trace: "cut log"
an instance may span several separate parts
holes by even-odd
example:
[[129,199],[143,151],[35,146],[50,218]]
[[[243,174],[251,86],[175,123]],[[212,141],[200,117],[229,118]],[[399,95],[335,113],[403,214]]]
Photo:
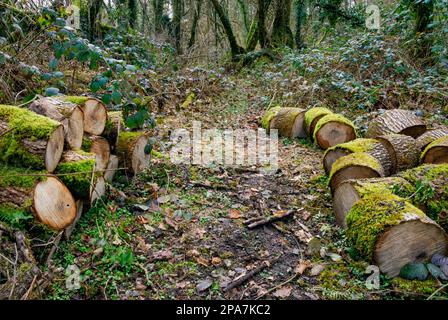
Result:
[[88,200],[90,204],[93,204],[94,200],[105,194],[104,179],[101,173],[96,171],[96,155],[92,153],[88,153],[81,151],[74,151],[70,150],[63,153],[61,161],[57,168],[56,173],[77,199]]
[[377,137],[389,134],[401,134],[410,136],[416,138],[423,134],[426,130],[426,125],[423,119],[415,115],[414,111],[399,109],[394,109],[392,110],[388,110],[381,115],[371,121],[366,134],[367,138],[377,138]]
[[448,163],[448,135],[443,137],[439,138],[434,141],[428,145],[422,153],[420,159],[420,163],[428,163],[437,164]]
[[54,171],[60,159],[64,145],[64,129],[60,123],[51,119],[35,113],[29,110],[11,106],[0,105],[0,160],[6,162],[19,166],[30,167],[34,169],[45,169],[50,173]]
[[149,166],[150,162],[150,154],[145,153],[145,148],[148,143],[149,133],[141,132],[121,132],[119,136],[117,147],[117,154],[123,167],[135,174],[140,172]]
[[329,178],[329,185],[333,193],[339,185],[343,182],[350,179],[357,179],[381,177],[385,176],[383,168],[379,161],[372,156],[366,153],[352,153],[335,161],[332,167]]
[[316,123],[315,128],[313,134],[313,140],[323,149],[327,149],[336,145],[350,141],[356,139],[356,130],[354,124],[349,120],[341,115],[335,114],[328,114],[323,117]]
[[400,134],[391,134],[383,136],[378,137],[376,138],[382,143],[389,153],[392,164],[392,174],[407,169],[412,168],[418,165],[418,158],[419,154],[417,145],[415,139],[409,136]]
[[321,118],[327,115],[332,113],[332,111],[327,108],[323,107],[316,107],[310,109],[305,113],[304,118],[304,128],[307,135],[312,139],[313,137],[314,130],[317,123]]
[[114,154],[119,134],[121,130],[125,127],[123,121],[122,112],[120,111],[114,111],[112,112],[108,112],[108,119],[106,123],[105,129],[102,135],[105,139],[106,138],[109,143],[112,154],[113,152]]
[[267,110],[263,116],[261,120],[261,124],[262,128],[269,132],[270,126],[271,121],[280,110],[281,108],[280,106],[276,106]]
[[341,183],[336,189],[333,196],[333,208],[337,224],[342,227],[346,228],[346,216],[354,204],[359,200],[366,196],[377,193],[378,194],[394,194],[406,197],[410,196],[414,193],[415,189],[409,182],[402,178],[398,177],[388,177],[386,178],[375,178],[355,180],[348,180]]
[[409,198],[412,203],[425,211],[427,215],[438,223],[448,231],[448,164],[425,164],[418,167],[401,172],[399,176],[405,179],[415,188],[416,192]]
[[68,240],[71,236],[77,223],[81,217],[83,210],[84,206],[84,202],[81,200],[77,200],[76,203],[77,210],[77,214],[72,224],[71,224],[65,229],[64,234],[65,239]]
[[298,108],[281,108],[271,120],[270,123],[270,129],[278,129],[280,135],[285,137],[294,138],[303,138],[307,137],[303,127],[303,123],[305,110]]
[[89,97],[75,96],[67,96],[58,98],[59,99],[76,104],[81,107],[84,117],[84,132],[88,134],[97,135],[101,135],[104,131],[107,119],[107,109],[105,105],[99,100],[94,98]]
[[423,134],[416,139],[417,146],[422,153],[426,147],[432,142],[439,138],[446,136],[448,136],[448,128],[442,128],[440,129],[428,130]]
[[76,216],[76,204],[74,199],[68,188],[57,178],[53,176],[46,176],[44,172],[36,171],[31,171],[21,168],[15,168],[3,166],[0,169],[2,179],[0,179],[0,211],[2,215],[32,212],[42,223],[55,230],[62,230],[73,222]]
[[99,136],[89,135],[84,135],[82,147],[82,151],[93,153],[96,155],[96,167],[95,171],[101,171],[101,172],[105,171],[108,165],[109,160],[110,156],[110,146],[108,142],[105,138]]
[[376,193],[365,197],[354,204],[346,217],[347,227],[347,238],[364,258],[375,263],[383,273],[391,277],[397,276],[403,266],[409,263],[428,261],[435,253],[446,254],[448,249],[448,238],[443,229],[420,210],[400,197],[390,194],[380,194]]
[[117,156],[113,155],[111,155],[109,159],[109,161],[107,169],[105,173],[104,174],[105,181],[111,183],[118,168],[119,164],[119,159]]
[[81,148],[82,140],[84,132],[84,127],[83,112],[79,106],[70,102],[62,101],[49,97],[45,97],[37,100],[30,104],[29,109],[38,114],[45,116],[62,123],[63,127],[64,127],[65,141],[69,149],[77,149]]
[[359,138],[352,141],[340,144],[337,145],[326,150],[323,160],[323,166],[326,173],[330,174],[333,163],[338,159],[349,154],[357,152],[365,152],[371,155],[379,161],[383,167],[386,176],[389,176],[391,174],[392,164],[389,154],[386,148],[376,139],[371,139]]

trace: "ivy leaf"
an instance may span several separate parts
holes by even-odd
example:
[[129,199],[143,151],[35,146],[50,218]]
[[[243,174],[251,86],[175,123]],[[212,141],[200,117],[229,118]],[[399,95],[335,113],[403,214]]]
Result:
[[51,96],[55,96],[59,94],[59,92],[60,92],[58,88],[52,87],[50,87],[45,90],[45,95],[49,97]]
[[93,79],[91,83],[90,88],[93,93],[95,93],[101,89],[101,87],[100,83],[97,79]]
[[53,73],[53,77],[59,79],[64,77],[64,74],[61,72],[59,71],[57,71]]
[[50,73],[46,73],[42,74],[42,79],[46,81],[48,81],[52,79],[52,74]]
[[120,92],[116,91],[115,90],[112,94],[112,101],[116,104],[120,104],[121,102],[122,97]]
[[55,21],[55,24],[56,26],[65,27],[66,23],[66,21],[65,20],[61,18],[57,18]]
[[103,103],[107,104],[106,105],[110,104],[111,100],[111,94],[107,93],[103,95],[102,98]]
[[4,53],[0,52],[0,65],[4,64],[6,61],[6,57]]
[[425,280],[428,276],[428,270],[424,264],[422,263],[407,263],[400,271],[400,277],[401,277],[408,280],[412,280],[416,279],[421,280]]
[[448,280],[448,278],[439,267],[431,263],[428,263],[426,266],[429,272],[434,278],[444,280]]
[[53,71],[57,69],[58,64],[59,60],[55,58],[53,58],[49,63],[49,68]]
[[153,145],[152,144],[148,142],[145,146],[144,150],[145,154],[148,154],[148,156],[151,152],[153,148]]

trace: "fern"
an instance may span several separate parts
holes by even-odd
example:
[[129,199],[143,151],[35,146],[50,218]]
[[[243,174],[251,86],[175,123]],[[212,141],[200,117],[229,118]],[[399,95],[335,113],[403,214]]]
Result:
[[20,210],[0,210],[0,221],[5,223],[13,227],[19,228],[23,228],[24,224],[25,221],[28,220],[33,219],[33,216],[30,214]]

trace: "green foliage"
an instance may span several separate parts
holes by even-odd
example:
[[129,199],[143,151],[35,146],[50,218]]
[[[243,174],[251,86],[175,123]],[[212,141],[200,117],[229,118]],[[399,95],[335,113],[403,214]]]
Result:
[[425,280],[428,276],[429,273],[427,268],[426,267],[423,263],[407,263],[400,271],[400,277],[401,277],[408,280],[415,280],[413,279],[421,280]]

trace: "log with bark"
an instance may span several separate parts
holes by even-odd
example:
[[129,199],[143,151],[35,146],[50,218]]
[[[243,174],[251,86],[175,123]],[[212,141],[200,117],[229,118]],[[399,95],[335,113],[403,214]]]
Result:
[[426,132],[417,138],[416,141],[418,147],[421,152],[423,152],[426,147],[432,142],[439,138],[446,136],[448,136],[448,128],[438,128],[440,129],[435,129],[426,131]]
[[340,158],[334,162],[329,177],[329,185],[333,193],[339,185],[343,182],[350,179],[358,179],[369,178],[384,177],[385,175],[384,170],[380,162],[375,158],[367,153],[353,153]]
[[287,107],[289,108],[281,108],[270,121],[270,129],[278,129],[279,135],[286,137],[293,138],[306,138],[307,136],[303,128],[305,110],[298,108]]
[[85,200],[92,204],[93,204],[95,200],[101,197],[105,194],[105,181],[101,172],[96,171],[96,155],[92,153],[88,153],[81,151],[76,151],[70,150],[64,152],[61,161],[56,169],[56,173],[73,194],[75,198]]
[[448,136],[444,136],[435,140],[428,145],[424,150],[421,155],[420,160],[421,163],[428,163],[437,164],[448,163]]
[[149,133],[143,132],[125,132],[121,131],[119,135],[118,142],[116,147],[117,155],[120,159],[121,167],[126,168],[131,173],[135,174],[140,172],[149,166],[150,162],[150,153],[147,153],[145,149],[148,142],[149,137]]
[[99,136],[91,135],[84,135],[82,147],[82,151],[89,152],[95,154],[96,158],[96,171],[104,172],[107,168],[111,152],[110,151],[110,146],[107,139]]
[[342,227],[346,228],[346,216],[354,204],[362,198],[376,193],[381,194],[396,194],[405,197],[411,196],[415,190],[414,186],[404,179],[399,177],[385,177],[387,178],[354,179],[344,181],[337,187],[333,195],[333,208],[337,224]]
[[389,134],[401,134],[410,136],[416,138],[423,134],[426,130],[426,125],[423,119],[415,115],[414,111],[400,109],[386,110],[384,113],[371,121],[366,134],[367,138],[377,138],[377,137]]
[[84,132],[88,134],[95,135],[101,135],[105,128],[107,120],[107,109],[105,105],[99,100],[91,97],[75,96],[66,96],[62,97],[58,97],[57,99],[73,103],[79,106],[83,112],[84,120]]
[[0,105],[0,160],[6,162],[19,166],[25,166],[40,170],[45,169],[49,172],[53,172],[59,162],[64,146],[64,130],[61,123],[33,112],[29,110],[17,107],[11,106]]
[[270,126],[271,121],[281,109],[281,107],[279,106],[274,106],[276,107],[269,108],[264,114],[261,120],[261,126],[268,132],[269,132]]
[[415,139],[409,136],[401,134],[390,134],[382,136],[376,138],[382,143],[389,153],[392,164],[391,174],[407,169],[412,168],[418,165],[418,158],[419,154],[417,145]]
[[113,153],[115,152],[116,145],[118,141],[118,137],[120,132],[124,126],[123,118],[122,116],[122,112],[120,111],[110,111],[112,112],[108,112],[108,119],[106,123],[105,129],[102,135],[105,139],[106,138],[109,143],[112,154]]
[[349,154],[357,152],[365,152],[371,155],[375,158],[380,162],[384,169],[385,175],[388,176],[391,174],[392,164],[389,154],[387,150],[378,140],[374,139],[359,138],[352,141],[340,144],[337,145],[326,150],[323,160],[323,166],[326,173],[330,174],[333,163],[338,159]]
[[311,138],[313,138],[313,135],[315,127],[318,121],[323,117],[329,114],[332,114],[332,111],[327,108],[323,107],[315,107],[310,109],[305,113],[304,118],[304,128],[307,135]]
[[323,149],[327,149],[336,145],[350,141],[356,139],[356,130],[354,124],[349,120],[341,115],[335,114],[328,114],[320,119],[316,124],[313,133],[313,140]]
[[64,128],[65,141],[69,149],[77,149],[81,148],[82,140],[84,132],[84,119],[82,110],[78,105],[68,102],[49,97],[43,97],[36,100],[30,104],[29,109],[38,114],[45,116],[62,123]]
[[0,168],[1,179],[0,180],[0,212],[2,216],[22,214],[26,216],[27,213],[33,213],[39,221],[53,229],[57,230],[61,230],[65,228],[73,222],[76,216],[76,203],[69,189],[57,178],[40,171],[30,171],[27,169],[10,167],[3,164]]
[[353,205],[346,218],[347,228],[347,238],[353,245],[357,252],[367,260],[372,261],[379,267],[382,272],[391,277],[397,276],[403,266],[409,263],[429,261],[435,253],[446,254],[448,249],[448,236],[439,225],[428,217],[420,210],[402,198],[392,194],[381,194],[375,193],[361,199]]
[[111,155],[109,159],[109,162],[106,170],[104,174],[105,181],[111,183],[119,166],[119,158],[115,155]]

